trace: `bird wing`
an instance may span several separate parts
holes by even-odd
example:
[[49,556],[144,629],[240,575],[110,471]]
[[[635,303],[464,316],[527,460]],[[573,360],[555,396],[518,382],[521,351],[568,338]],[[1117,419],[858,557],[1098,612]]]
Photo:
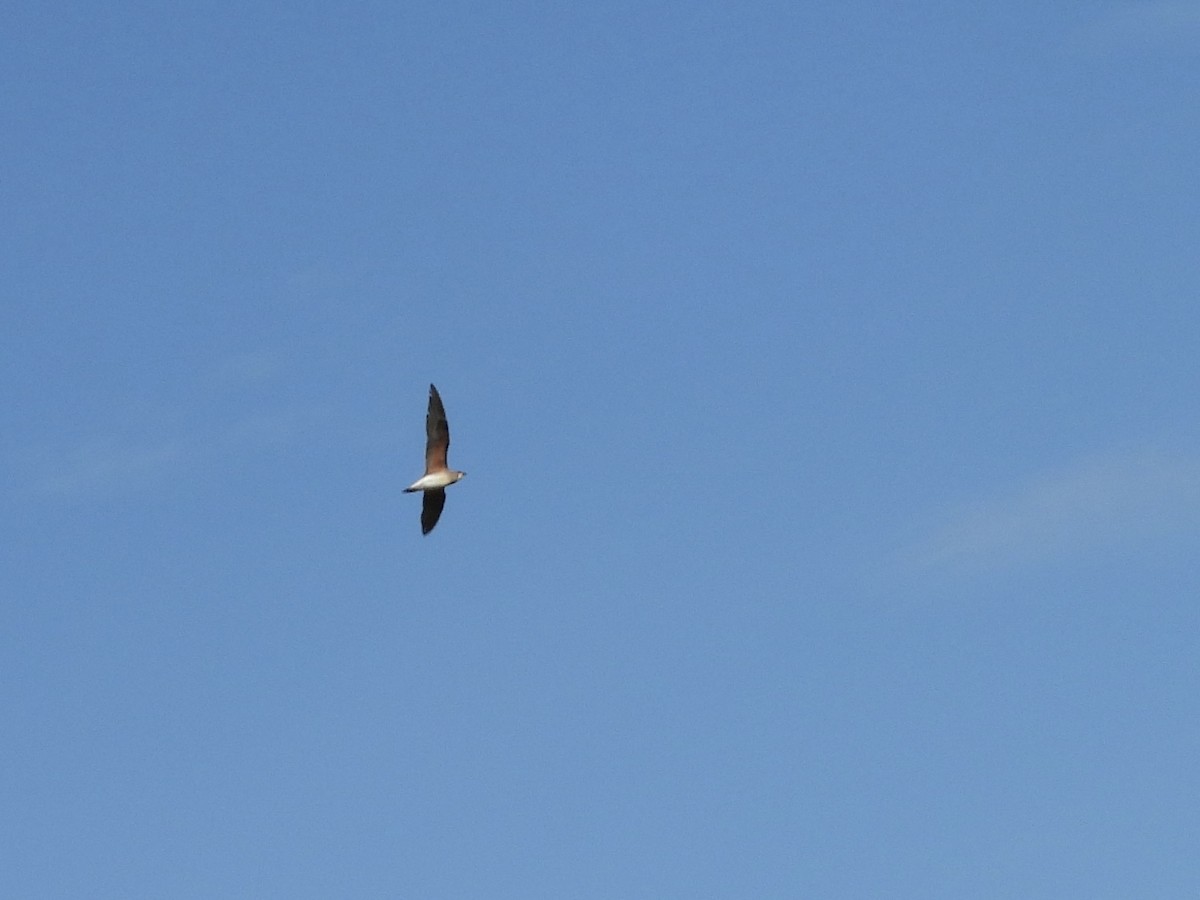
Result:
[[432,531],[441,516],[445,503],[446,496],[444,489],[424,490],[421,520],[422,534],[426,535]]
[[426,474],[442,471],[448,468],[447,457],[450,440],[449,429],[442,400],[435,386],[431,384],[426,424],[427,434],[426,457]]

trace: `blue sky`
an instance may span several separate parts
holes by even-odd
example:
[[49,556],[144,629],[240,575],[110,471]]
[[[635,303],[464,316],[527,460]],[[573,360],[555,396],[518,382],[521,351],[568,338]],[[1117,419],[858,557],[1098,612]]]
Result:
[[[0,393],[4,406],[0,738],[5,893],[19,897],[1106,898],[1196,896],[1200,739],[1200,421],[1200,219],[1200,3],[865,3],[27,4],[10,12],[0,43],[4,288]],[[451,463],[466,470],[435,533],[421,537],[418,499],[400,491],[421,473],[428,382],[441,388],[454,434]]]

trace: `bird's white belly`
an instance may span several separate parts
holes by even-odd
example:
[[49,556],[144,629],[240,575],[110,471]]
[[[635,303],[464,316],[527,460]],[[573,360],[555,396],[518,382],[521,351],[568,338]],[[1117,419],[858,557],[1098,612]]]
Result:
[[443,488],[455,481],[451,473],[447,472],[439,472],[430,474],[424,476],[412,484],[407,490],[410,491],[422,491]]

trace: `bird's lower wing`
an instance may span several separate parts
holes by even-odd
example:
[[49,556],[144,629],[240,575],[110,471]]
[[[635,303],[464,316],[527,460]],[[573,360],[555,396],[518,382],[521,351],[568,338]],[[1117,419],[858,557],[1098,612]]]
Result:
[[442,513],[446,499],[444,489],[424,490],[421,520],[422,534],[428,534],[435,527]]

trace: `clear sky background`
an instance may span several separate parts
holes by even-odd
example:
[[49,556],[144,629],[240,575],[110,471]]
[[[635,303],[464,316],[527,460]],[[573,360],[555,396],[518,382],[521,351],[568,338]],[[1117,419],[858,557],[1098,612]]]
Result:
[[[0,40],[3,472],[0,547],[0,887],[10,897],[821,898],[1192,898],[1200,889],[1200,2],[439,3],[9,4]],[[468,471],[431,536],[419,534],[419,499],[400,490],[421,474],[429,382],[441,388],[454,436],[450,463]]]

